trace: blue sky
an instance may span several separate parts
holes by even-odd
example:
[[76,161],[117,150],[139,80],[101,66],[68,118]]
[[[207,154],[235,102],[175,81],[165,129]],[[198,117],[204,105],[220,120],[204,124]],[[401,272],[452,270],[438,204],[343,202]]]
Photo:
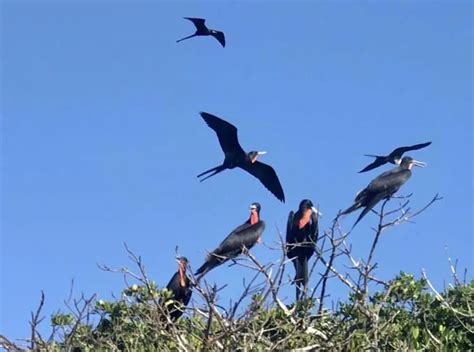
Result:
[[[164,286],[176,269],[174,251],[176,245],[196,269],[207,253],[248,216],[248,205],[255,200],[262,204],[262,218],[268,223],[263,240],[270,245],[277,239],[276,228],[285,229],[288,212],[303,198],[311,198],[325,215],[320,226],[326,230],[337,211],[350,205],[357,191],[388,166],[361,175],[356,172],[371,161],[362,154],[389,153],[394,147],[432,141],[431,147],[410,154],[430,164],[424,169],[417,169],[402,190],[403,195],[413,192],[412,207],[420,208],[439,192],[444,198],[411,223],[384,233],[374,259],[381,264],[377,274],[386,280],[402,270],[418,275],[423,267],[439,289],[450,280],[447,257],[458,258],[460,269],[467,268],[472,279],[473,258],[472,91],[472,5],[469,1],[419,2],[208,2],[37,2],[2,1],[2,67],[1,314],[0,331],[10,337],[28,337],[30,311],[37,307],[41,290],[46,291],[45,315],[62,308],[74,278],[76,291],[107,298],[124,288],[121,277],[99,271],[97,262],[113,266],[130,265],[122,246],[124,242],[144,259],[151,277]],[[269,151],[262,159],[275,167],[285,190],[287,204],[279,203],[257,180],[239,170],[229,170],[200,185],[195,175],[222,162],[223,156],[214,133],[201,121],[199,110],[219,115],[237,126],[243,148]],[[221,267],[208,274],[208,281],[230,285],[220,294],[224,304],[240,292],[242,279],[250,275],[245,269]],[[212,38],[197,38],[177,44],[176,40],[194,32],[193,25],[181,17],[206,17],[209,27],[225,31],[228,46],[224,49]],[[356,258],[367,255],[376,218],[370,213],[349,236]],[[259,244],[253,252],[263,261],[277,260],[278,254]],[[344,297],[344,292],[333,286],[332,298]],[[348,230],[357,215],[342,220]],[[291,302],[293,288],[284,291]]]

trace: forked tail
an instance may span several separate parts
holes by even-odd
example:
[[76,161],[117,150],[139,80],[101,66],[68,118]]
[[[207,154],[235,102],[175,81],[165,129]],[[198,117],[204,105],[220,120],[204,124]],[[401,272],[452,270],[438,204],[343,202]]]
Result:
[[197,35],[196,34],[192,34],[192,35],[185,37],[181,39],[177,40],[177,43],[182,41],[193,37]]
[[227,168],[223,165],[221,165],[219,166],[215,167],[208,170],[202,173],[197,176],[198,178],[212,172],[213,173],[199,180],[202,182],[207,179],[221,172]]

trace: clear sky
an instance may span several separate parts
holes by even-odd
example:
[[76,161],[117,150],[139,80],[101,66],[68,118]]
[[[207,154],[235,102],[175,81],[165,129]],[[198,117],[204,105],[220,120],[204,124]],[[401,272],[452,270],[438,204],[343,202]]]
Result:
[[[412,193],[412,208],[424,206],[438,191],[444,198],[415,220],[383,234],[375,258],[380,264],[377,274],[387,280],[402,270],[418,275],[423,267],[440,290],[450,279],[447,257],[459,258],[459,268],[467,268],[472,279],[473,257],[473,190],[472,5],[470,1],[293,2],[248,1],[176,2],[45,2],[1,1],[2,120],[1,309],[0,332],[14,338],[28,337],[30,312],[37,307],[41,289],[46,293],[45,316],[63,307],[74,278],[76,295],[97,293],[100,298],[109,298],[123,287],[122,277],[99,271],[97,263],[118,266],[130,264],[123,249],[124,242],[143,257],[151,277],[164,286],[176,269],[174,250],[176,245],[196,269],[202,262],[207,250],[213,249],[231,230],[246,219],[251,201],[262,203],[262,218],[268,223],[263,240],[270,245],[277,239],[276,228],[285,229],[288,212],[303,198],[312,198],[324,214],[320,229],[327,229],[338,210],[350,206],[357,191],[391,165],[363,174],[356,173],[371,160],[362,154],[388,153],[395,147],[430,141],[434,144],[410,155],[429,164],[427,168],[417,169],[400,193]],[[243,148],[269,151],[262,159],[275,167],[285,191],[287,204],[279,203],[256,179],[240,170],[227,171],[201,184],[195,175],[222,162],[223,158],[216,136],[199,117],[199,110],[219,115],[237,126]],[[207,281],[230,285],[220,294],[224,303],[236,296],[249,272],[241,268],[223,266],[208,274]],[[228,43],[224,50],[214,38],[196,38],[177,44],[176,40],[194,32],[194,26],[182,16],[205,17],[210,28],[224,30]],[[373,236],[370,228],[377,219],[370,213],[349,236],[356,257],[366,257]],[[263,261],[277,260],[278,254],[259,244],[253,252]],[[342,221],[348,230],[358,215],[352,213]],[[287,302],[293,298],[293,288],[287,288]],[[332,290],[333,299],[345,294]]]

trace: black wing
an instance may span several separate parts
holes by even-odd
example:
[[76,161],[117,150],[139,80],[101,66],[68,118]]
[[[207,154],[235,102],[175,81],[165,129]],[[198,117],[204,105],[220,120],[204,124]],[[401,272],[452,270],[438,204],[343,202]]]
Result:
[[391,155],[389,156],[396,157],[401,158],[401,157],[404,153],[408,151],[421,149],[426,147],[430,145],[433,142],[425,142],[427,143],[423,143],[410,146],[401,147],[397,148],[389,154]]
[[362,173],[371,170],[380,166],[383,165],[388,162],[386,157],[384,156],[375,156],[375,161],[368,165],[363,169],[358,173]]
[[176,295],[179,289],[179,274],[177,271],[170,280],[167,286],[167,289],[171,291]]
[[257,161],[253,162],[255,163],[246,162],[239,166],[260,180],[260,181],[269,191],[275,195],[275,197],[284,203],[285,201],[284,191],[283,190],[277,175],[274,169],[270,166],[264,163]]
[[211,34],[215,39],[217,39],[222,46],[225,47],[225,37],[223,32],[221,31],[212,31]]
[[313,243],[316,244],[317,241],[319,236],[318,215],[317,213],[313,212],[311,215],[311,219],[312,221],[310,229],[310,238]]
[[295,214],[294,211],[290,211],[287,223],[286,238],[286,243],[294,243],[293,229],[294,217]]
[[226,255],[230,254],[234,252],[239,252],[244,244],[249,250],[256,243],[258,239],[261,235],[265,227],[265,223],[261,221],[253,225],[249,224],[246,226],[240,226],[225,238],[219,246],[212,252],[219,255]]
[[192,21],[196,28],[198,32],[203,32],[208,31],[208,29],[205,25],[205,19],[199,18],[195,18],[183,17],[186,19]]
[[237,129],[235,126],[220,118],[211,114],[205,112],[201,112],[200,114],[210,128],[216,132],[219,142],[224,153],[245,153],[241,147],[238,140],[237,133]]
[[360,193],[366,192],[375,193],[387,191],[392,191],[395,187],[398,191],[398,188],[406,182],[411,175],[411,171],[407,169],[403,169],[399,167],[393,169],[383,173],[371,181],[365,190]]

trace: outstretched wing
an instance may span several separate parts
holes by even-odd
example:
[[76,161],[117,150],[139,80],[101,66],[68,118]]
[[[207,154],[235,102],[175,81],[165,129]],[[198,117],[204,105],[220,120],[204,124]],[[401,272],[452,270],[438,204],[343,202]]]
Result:
[[207,31],[208,29],[205,25],[205,19],[199,18],[195,18],[183,17],[186,19],[192,21],[195,26],[197,31]]
[[251,174],[255,177],[259,179],[262,184],[278,199],[284,203],[285,199],[284,192],[277,175],[274,169],[270,166],[264,163],[257,161],[253,162],[255,163],[247,162],[243,163],[240,167]]
[[390,156],[395,157],[401,158],[401,157],[404,153],[408,151],[421,149],[426,147],[430,145],[433,142],[425,142],[427,143],[423,143],[410,146],[401,147],[397,148],[391,153],[390,152]]
[[211,33],[212,36],[219,41],[220,44],[224,47],[225,47],[225,37],[223,32],[222,31],[218,31],[212,30]]
[[[360,171],[358,172],[361,173],[371,170],[387,163],[387,161],[386,157],[382,156],[373,156],[376,158],[375,161],[370,164]],[[370,156],[372,155],[367,155]]]
[[245,153],[241,147],[238,140],[237,133],[237,128],[233,125],[226,121],[218,117],[211,114],[205,112],[201,112],[200,114],[210,128],[216,132],[219,142],[224,153]]

